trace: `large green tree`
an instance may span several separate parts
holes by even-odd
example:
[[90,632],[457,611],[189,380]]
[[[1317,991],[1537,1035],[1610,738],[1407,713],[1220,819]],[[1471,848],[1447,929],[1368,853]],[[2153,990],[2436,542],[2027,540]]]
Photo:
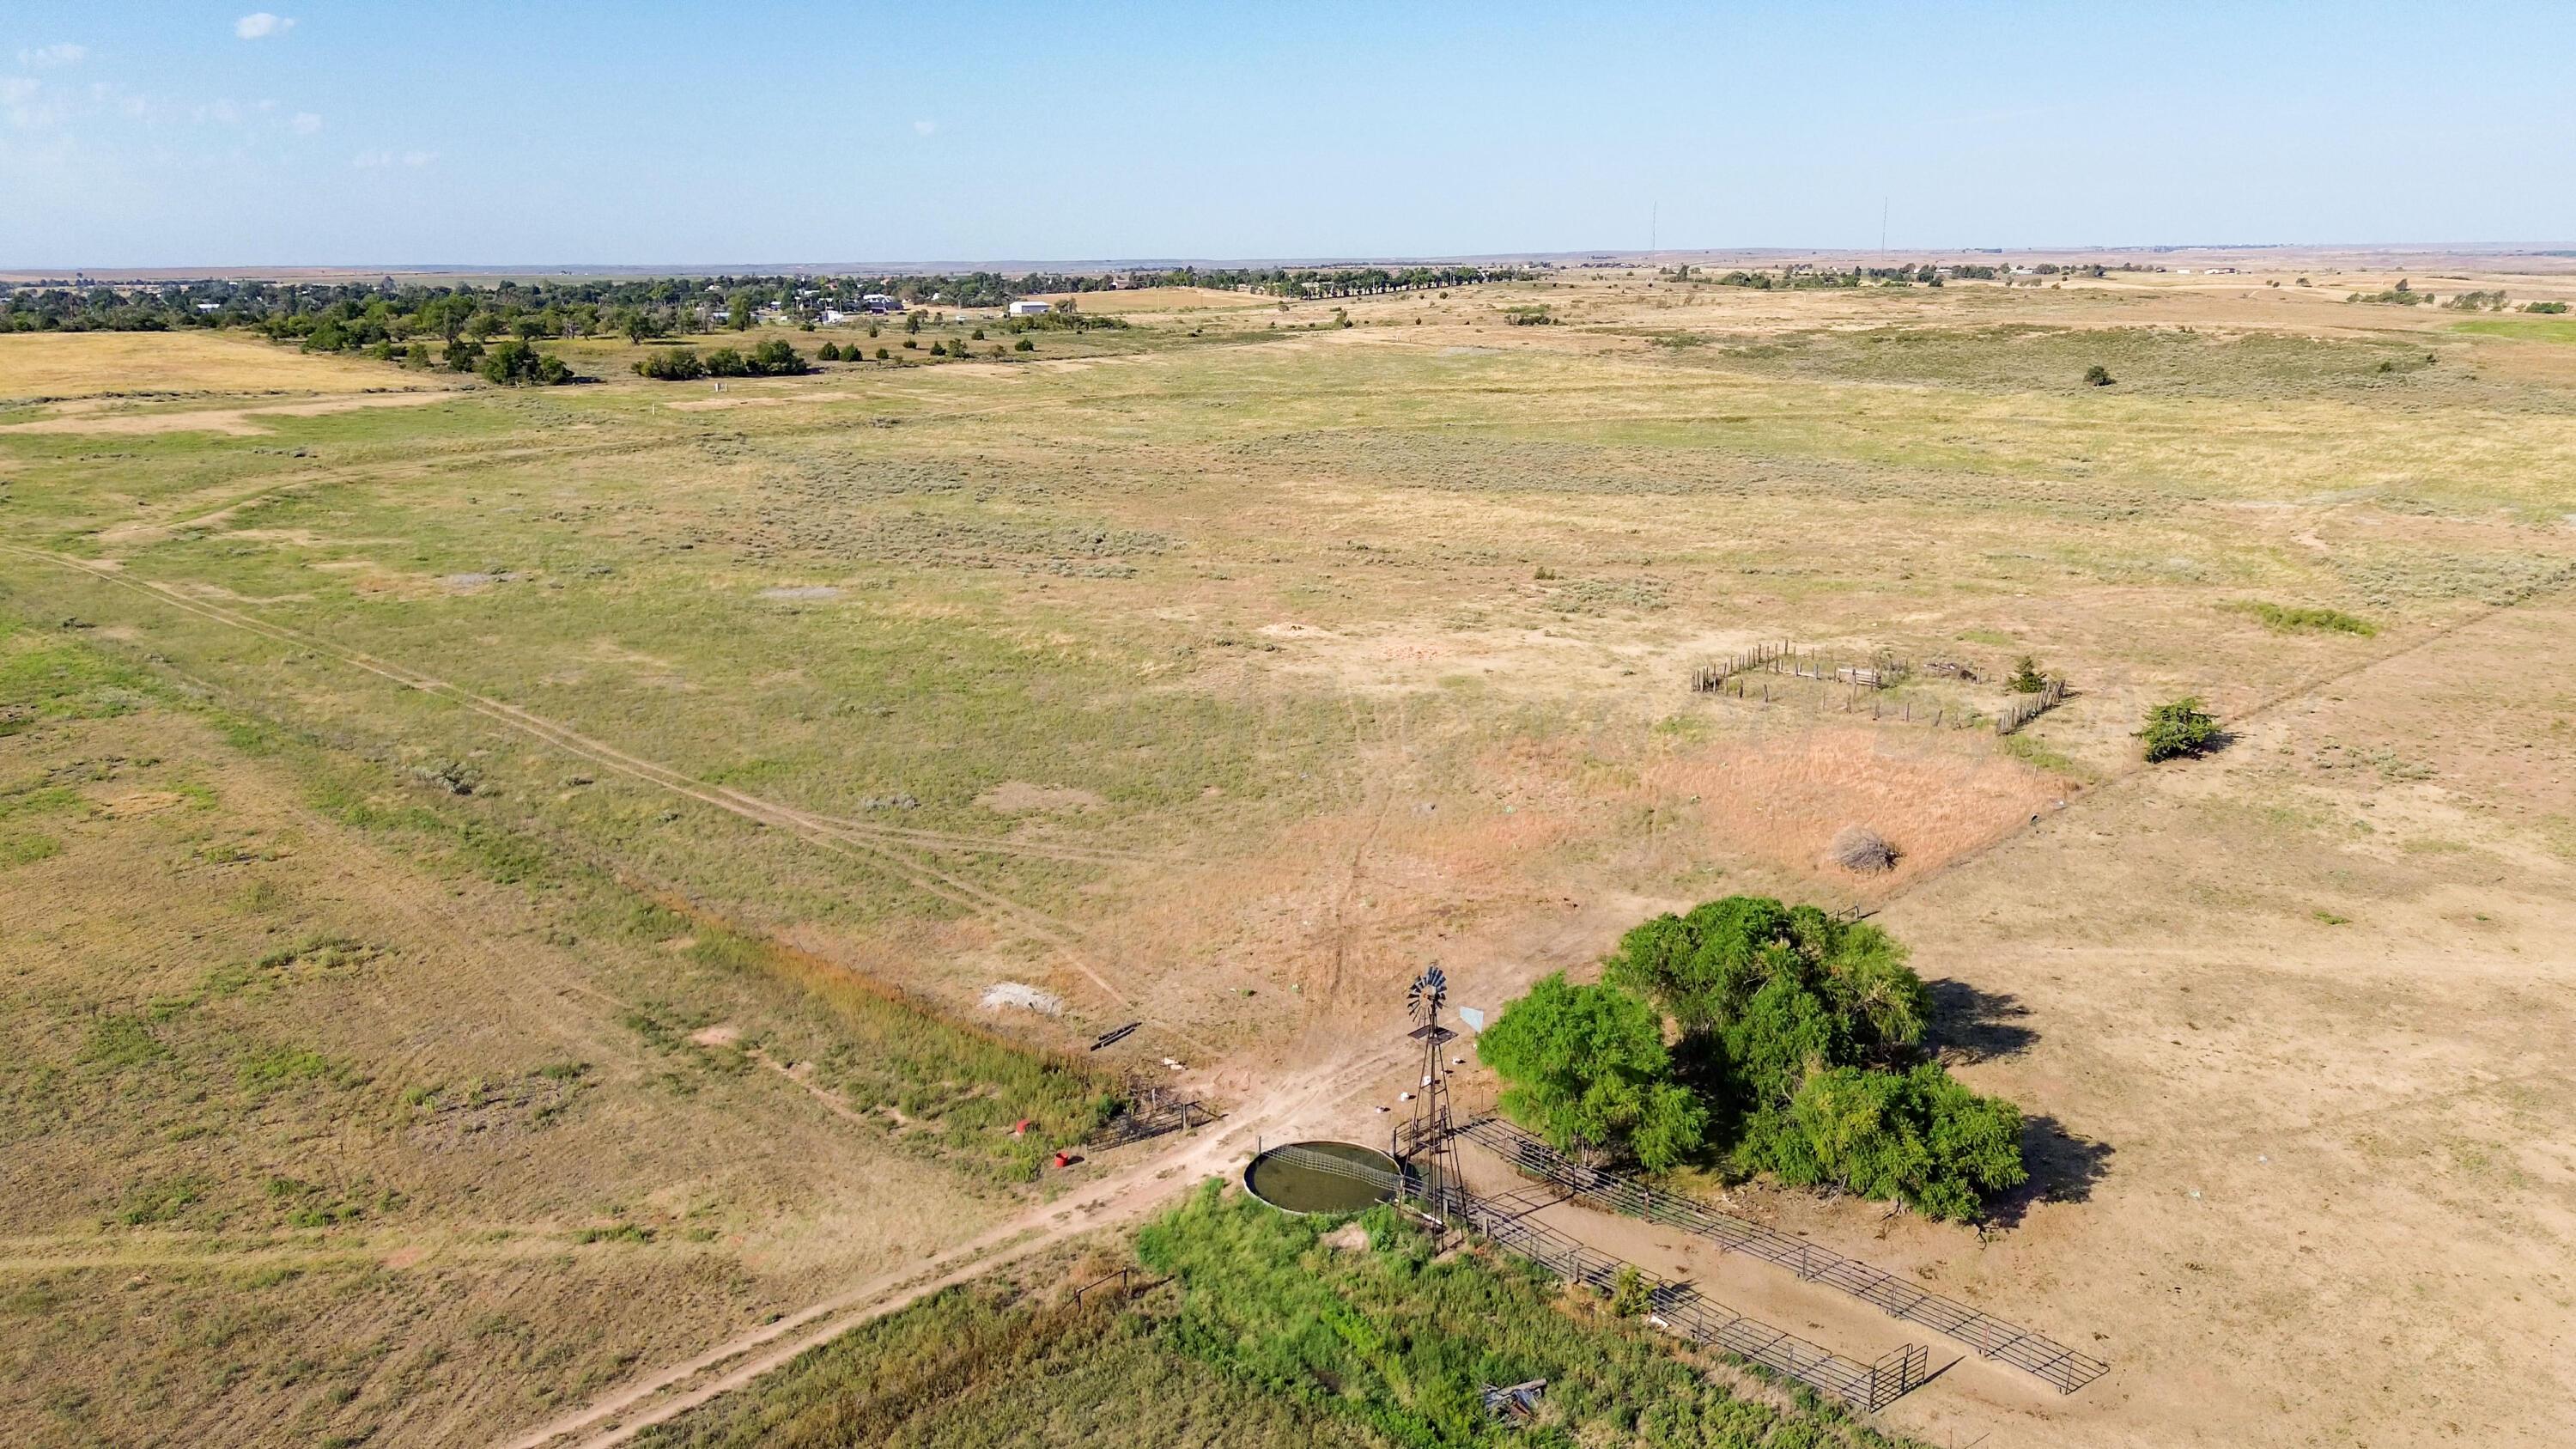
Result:
[[1669,1012],[1686,1033],[1720,1032],[1741,1018],[1761,992],[1782,979],[1815,998],[1834,1024],[1836,1060],[1911,1046],[1920,1040],[1928,1015],[1928,999],[1899,942],[1869,924],[1840,921],[1814,906],[1790,906],[1769,897],[1735,896],[1703,904],[1684,916],[1664,915],[1630,930],[1605,965],[1604,980],[1649,997]]
[[[2019,1112],[2011,1103],[1977,1096],[1918,1050],[1929,1016],[1928,994],[1901,944],[1878,928],[1765,897],[1737,896],[1645,922],[1627,933],[1606,963],[1602,986],[1578,989],[1553,976],[1508,1008],[1480,1044],[1480,1055],[1510,1082],[1505,1109],[1562,1145],[1576,1138],[1627,1146],[1650,1170],[1677,1164],[1698,1152],[1705,1137],[1735,1172],[1771,1172],[1792,1183],[1831,1184],[1871,1197],[1899,1199],[1932,1217],[1974,1219],[1989,1195],[2023,1182]],[[1664,1011],[1680,1029],[1677,1045],[1664,1042]]]
[[1707,1113],[1691,1092],[1674,1081],[1660,1016],[1647,1001],[1611,985],[1575,986],[1559,972],[1538,982],[1527,995],[1511,1003],[1478,1040],[1478,1057],[1509,1083],[1500,1101],[1506,1112],[1562,1148],[1585,1143],[1626,1151],[1651,1172],[1679,1166],[1702,1147]]

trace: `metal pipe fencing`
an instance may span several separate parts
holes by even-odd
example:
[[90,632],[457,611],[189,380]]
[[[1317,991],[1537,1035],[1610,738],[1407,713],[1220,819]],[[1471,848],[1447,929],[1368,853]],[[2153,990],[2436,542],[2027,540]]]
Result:
[[1565,1281],[1578,1282],[1606,1295],[1616,1291],[1623,1273],[1631,1273],[1646,1295],[1646,1322],[1670,1334],[1764,1367],[1864,1410],[1880,1409],[1928,1378],[1928,1349],[1908,1344],[1872,1363],[1863,1363],[1746,1316],[1702,1295],[1693,1285],[1664,1278],[1527,1217],[1528,1205],[1478,1197],[1457,1184],[1428,1184],[1412,1174],[1373,1167],[1295,1145],[1272,1150],[1281,1161],[1375,1186],[1387,1200],[1405,1199]]
[[1688,1231],[1718,1245],[1789,1269],[1803,1280],[1826,1284],[1881,1309],[1891,1317],[1929,1327],[1969,1346],[1981,1356],[2020,1367],[2066,1394],[2083,1388],[2107,1372],[2108,1364],[2035,1332],[1918,1287],[1884,1271],[1799,1238],[1713,1211],[1693,1200],[1670,1194],[1657,1194],[1620,1175],[1576,1163],[1543,1140],[1489,1116],[1462,1125],[1457,1133],[1497,1153],[1518,1170],[1562,1186],[1581,1198],[1615,1212]]

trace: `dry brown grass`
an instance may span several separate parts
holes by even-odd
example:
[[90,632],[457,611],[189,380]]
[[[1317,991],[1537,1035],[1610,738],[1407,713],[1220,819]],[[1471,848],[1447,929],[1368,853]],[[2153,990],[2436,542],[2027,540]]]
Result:
[[0,827],[44,834],[59,853],[7,868],[0,932],[8,940],[0,1127],[12,1169],[0,1193],[0,1409],[16,1443],[288,1443],[335,1436],[428,1444],[493,1439],[639,1364],[685,1355],[800,1302],[814,1284],[864,1276],[970,1233],[995,1207],[896,1151],[885,1124],[847,1121],[730,1045],[692,1050],[635,1024],[714,1018],[799,1052],[760,999],[619,935],[608,920],[481,880],[407,842],[353,831],[303,804],[295,782],[189,719],[151,707],[5,741],[11,803],[70,796]]
[[0,340],[0,399],[130,396],[139,394],[322,393],[406,385],[399,370],[361,360],[305,354],[242,334],[180,332],[176,333],[77,333],[15,334]]
[[[432,759],[471,763],[485,789],[453,809],[789,936],[810,979],[851,968],[970,1013],[996,980],[1064,994],[1068,1041],[1129,1018],[1073,961],[1133,984],[1193,1084],[1241,1095],[1379,1034],[1403,980],[1439,959],[1464,1002],[1494,1008],[1544,970],[1583,969],[1640,916],[1739,889],[1876,908],[1942,987],[1942,1034],[1967,1078],[2047,1119],[2034,1140],[2047,1193],[1990,1239],[1800,1195],[1752,1194],[1762,1212],[2110,1357],[2114,1376],[2065,1402],[1949,1375],[1897,1411],[1901,1428],[2016,1445],[2554,1440],[2547,1396],[2485,1390],[2542,1380],[2568,1327],[2565,1108],[2538,1046],[2564,1033],[2558,963],[2576,835],[2576,711],[2546,663],[2566,651],[2576,378],[2532,360],[2547,343],[2452,333],[2447,316],[2345,306],[2341,290],[2149,277],[2047,289],[1782,294],[1675,288],[1620,274],[1144,323],[1099,361],[860,370],[744,391],[795,405],[679,411],[704,394],[631,383],[281,422],[304,461],[218,438],[123,440],[112,459],[60,438],[0,438],[13,525],[274,624],[434,672],[707,780],[858,821],[991,838],[991,853],[917,852],[977,891],[942,895],[899,872],[624,781],[574,788],[541,738],[58,569],[1,563],[20,618],[96,622],[127,657],[403,772]],[[1743,702],[1688,695],[1688,666],[1761,640],[1972,664],[1978,684],[1921,677],[1884,697],[1901,708],[1991,712],[2021,654],[2073,681],[2071,699],[2017,737],[1851,717],[1828,690]],[[2132,732],[2150,702],[2204,696],[2241,737],[2211,760],[2140,774]],[[2378,636],[2276,635],[2229,606],[2250,597],[2367,615]],[[1858,822],[1899,847],[1897,870],[1865,879],[1819,864],[1835,832]],[[650,1200],[616,1162],[572,1157],[560,1201]],[[2101,396],[2050,359],[2129,346],[2139,384]],[[627,1118],[638,1160],[686,1162],[679,1104]],[[123,969],[94,950],[8,955],[68,991]],[[457,931],[556,974],[577,966],[470,911]],[[67,853],[12,872],[97,913]],[[620,1000],[690,956],[617,956]],[[866,1173],[878,1159],[816,1137],[812,1171]],[[133,939],[176,941],[183,897],[154,905]],[[1337,1119],[1373,1138],[1396,1079]],[[2440,360],[2399,374],[2345,363],[2420,347]],[[1503,328],[1498,308],[1536,300],[1565,325]],[[118,805],[114,829],[155,830],[185,812]],[[753,1265],[849,1261],[856,1221],[831,1246]],[[1100,847],[1086,860],[1012,852],[1028,842]]]

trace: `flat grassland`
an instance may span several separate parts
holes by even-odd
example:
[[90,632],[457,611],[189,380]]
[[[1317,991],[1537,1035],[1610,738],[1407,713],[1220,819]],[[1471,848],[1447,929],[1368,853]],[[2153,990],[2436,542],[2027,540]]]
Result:
[[[2342,302],[2386,279],[2140,276],[2037,286],[1757,293],[1604,270],[1556,281],[1310,303],[1121,297],[1126,330],[1039,335],[1036,354],[711,385],[641,383],[622,339],[565,349],[600,385],[516,393],[220,336],[0,338],[0,994],[0,1146],[31,1169],[0,1180],[0,1411],[47,1442],[491,1439],[1043,1203],[1037,1160],[1095,1120],[1103,1079],[1051,1053],[1142,1019],[1123,1059],[1228,1102],[1387,1035],[1402,983],[1432,959],[1487,1009],[1549,969],[1582,969],[1641,915],[1741,889],[1877,910],[1936,986],[1939,1038],[1959,1075],[2029,1111],[2036,1187],[1985,1234],[1754,1188],[1737,1205],[2104,1356],[2112,1375],[2066,1400],[1973,1371],[1944,1377],[1882,1416],[1899,1432],[2001,1445],[2557,1443],[2576,1305],[2567,935],[2576,922],[2576,700],[2558,667],[2576,630],[2576,367],[2554,323]],[[1745,699],[1690,694],[1690,667],[1768,641],[1919,668],[1879,695],[1757,674]],[[2147,771],[2130,734],[2148,704],[2189,693],[2230,723],[2215,756]],[[2071,699],[2010,739],[1988,724],[2022,655],[2072,680]],[[1848,824],[1894,842],[1897,868],[1863,879],[1818,864]],[[984,1005],[995,985],[1037,987],[1061,1012]],[[1338,1123],[1373,1135],[1396,1079]],[[2296,627],[2328,608],[2368,631]]]

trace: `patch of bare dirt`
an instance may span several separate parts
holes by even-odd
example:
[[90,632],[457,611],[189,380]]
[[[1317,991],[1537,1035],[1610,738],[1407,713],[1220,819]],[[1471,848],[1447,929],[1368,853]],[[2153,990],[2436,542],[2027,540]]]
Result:
[[1902,728],[1825,727],[1777,738],[1712,746],[1651,764],[1643,771],[1644,782],[1723,846],[1804,870],[1827,854],[1838,832],[1863,819],[1899,851],[1891,867],[1866,878],[1871,888],[1902,882],[1970,852],[2056,809],[2067,794],[2064,783],[2012,760],[1958,740]]
[[124,412],[59,404],[52,415],[29,422],[0,426],[0,433],[131,435],[148,435],[179,432],[210,432],[232,436],[266,436],[276,431],[255,421],[261,417],[310,417],[368,408],[414,406],[447,400],[457,395],[448,391],[380,393],[317,399],[308,402],[166,412]]

